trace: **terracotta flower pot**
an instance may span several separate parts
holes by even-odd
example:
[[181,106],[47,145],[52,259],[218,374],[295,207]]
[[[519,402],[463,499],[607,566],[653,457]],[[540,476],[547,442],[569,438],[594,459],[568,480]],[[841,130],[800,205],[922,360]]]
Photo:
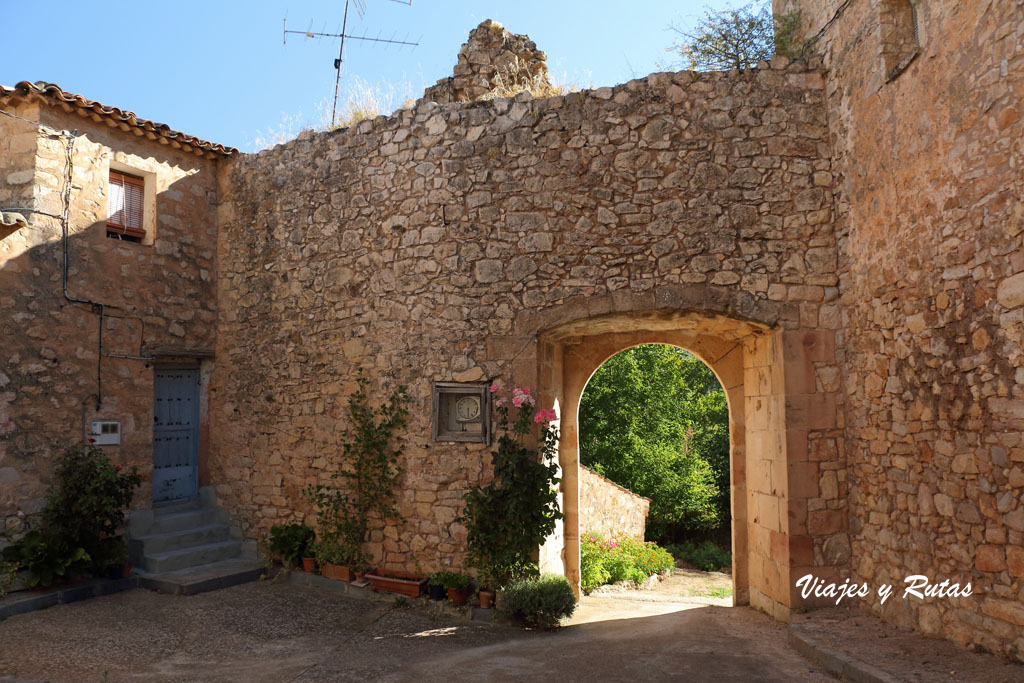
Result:
[[480,608],[490,608],[494,597],[494,592],[485,590],[481,590],[479,593]]
[[302,557],[302,566],[304,571],[310,573],[315,573],[316,569],[316,562],[315,558],[309,557]]
[[449,600],[456,606],[462,606],[466,604],[469,594],[469,588],[449,588],[447,592]]
[[370,582],[371,590],[395,593],[412,597],[418,597],[426,587],[427,579],[414,574],[397,571],[380,572],[370,571],[364,577]]
[[321,573],[324,577],[342,581],[351,581],[351,573],[349,567],[343,565],[339,565],[328,563],[324,563],[321,569]]

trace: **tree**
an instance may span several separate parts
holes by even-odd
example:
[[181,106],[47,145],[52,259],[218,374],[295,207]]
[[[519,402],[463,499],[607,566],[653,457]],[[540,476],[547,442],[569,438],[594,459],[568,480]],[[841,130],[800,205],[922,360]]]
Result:
[[673,540],[695,531],[708,531],[729,524],[729,456],[728,411],[724,392],[709,368],[696,357],[678,348],[662,345],[642,345],[617,354],[600,367],[588,384],[581,399],[579,415],[581,461],[618,484],[652,499],[647,536],[657,540]]
[[796,37],[800,24],[800,10],[778,15],[771,14],[771,2],[750,2],[739,8],[721,11],[705,10],[705,14],[692,31],[673,26],[669,27],[681,36],[682,40],[677,40],[666,50],[679,54],[684,67],[692,70],[706,71],[753,68],[759,61],[768,60],[775,54],[797,57],[806,56],[810,47],[809,43],[797,41]]

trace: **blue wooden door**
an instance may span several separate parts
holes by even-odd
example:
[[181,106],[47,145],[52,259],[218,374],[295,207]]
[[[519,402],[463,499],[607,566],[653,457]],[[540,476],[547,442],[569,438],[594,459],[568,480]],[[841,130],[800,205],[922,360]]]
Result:
[[194,369],[168,370],[157,369],[155,373],[154,389],[153,502],[161,502],[192,499],[198,495],[199,371]]

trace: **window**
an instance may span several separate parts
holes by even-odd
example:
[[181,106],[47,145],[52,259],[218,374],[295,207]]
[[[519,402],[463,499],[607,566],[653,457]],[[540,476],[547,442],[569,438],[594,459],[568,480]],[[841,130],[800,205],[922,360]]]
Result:
[[107,237],[139,243],[147,235],[143,223],[144,211],[144,182],[143,178],[111,170],[109,175]]
[[454,441],[490,443],[490,401],[486,385],[476,384],[434,382],[432,386],[433,403],[432,434],[434,441]]
[[891,81],[906,69],[918,54],[920,43],[916,3],[912,0],[882,0],[879,6],[879,22],[883,63],[887,80]]

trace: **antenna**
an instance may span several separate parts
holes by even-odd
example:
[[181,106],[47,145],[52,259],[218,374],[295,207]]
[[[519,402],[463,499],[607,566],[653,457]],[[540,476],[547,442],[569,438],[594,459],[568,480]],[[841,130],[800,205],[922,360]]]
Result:
[[[350,35],[347,31],[347,22],[350,4],[354,8],[360,19],[364,17],[366,10],[366,0],[346,0],[344,10],[342,26],[339,33],[316,32],[312,31],[312,19],[306,31],[292,30],[287,29],[287,12],[283,22],[283,38],[286,45],[288,34],[294,34],[303,35],[306,39],[336,38],[340,39],[338,58],[334,60],[334,67],[336,74],[331,126],[335,125],[340,77],[340,70],[343,60],[345,43],[346,39],[389,45],[408,46],[417,47],[420,42],[410,42],[407,34],[403,40],[397,40],[394,35],[389,39],[382,39],[379,32],[377,37],[368,37],[365,32],[362,36]],[[411,6],[413,0],[389,0],[398,4]]]

